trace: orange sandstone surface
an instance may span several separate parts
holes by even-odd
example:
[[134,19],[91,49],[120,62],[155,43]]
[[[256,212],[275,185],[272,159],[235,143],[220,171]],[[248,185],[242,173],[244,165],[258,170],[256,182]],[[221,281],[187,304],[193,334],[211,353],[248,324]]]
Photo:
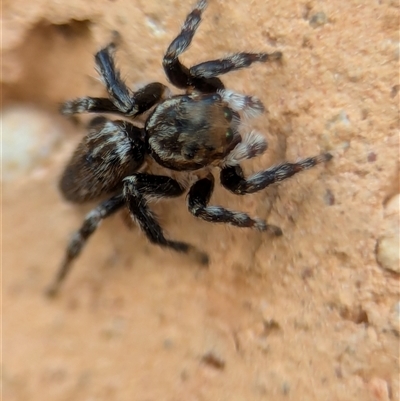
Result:
[[399,76],[399,7],[397,1],[301,1],[243,1],[211,0],[191,47],[181,58],[187,66],[239,51],[283,51],[282,63],[260,64],[222,77],[228,89],[260,97],[268,111],[248,124],[265,135],[270,148],[263,156],[243,164],[247,174],[286,160],[293,161],[330,150],[334,160],[256,194],[238,198],[217,185],[211,203],[249,212],[283,228],[283,237],[198,221],[187,211],[184,197],[152,205],[169,237],[189,241],[207,252],[212,260],[208,269],[201,268],[185,257],[151,245],[136,226],[128,228],[121,213],[105,221],[82,252],[57,299],[47,299],[42,292],[57,270],[69,237],[93,205],[75,206],[62,200],[56,184],[71,153],[84,134],[85,117],[70,122],[57,114],[59,103],[80,96],[104,96],[105,91],[94,69],[93,54],[109,41],[114,29],[123,37],[117,55],[118,65],[131,88],[155,81],[167,84],[161,65],[163,53],[180,28],[192,2],[143,0],[55,1],[5,0],[2,5],[2,133],[3,137],[2,228],[2,376],[4,400],[98,400],[179,401],[224,400],[393,401],[399,399]]

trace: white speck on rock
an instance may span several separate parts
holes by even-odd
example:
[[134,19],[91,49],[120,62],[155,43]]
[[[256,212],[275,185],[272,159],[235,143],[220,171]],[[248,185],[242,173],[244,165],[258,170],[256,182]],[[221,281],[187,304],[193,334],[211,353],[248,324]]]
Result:
[[146,23],[149,28],[150,28],[152,32],[155,37],[161,37],[165,35],[165,31],[160,22],[159,22],[155,19],[148,16],[146,19]]
[[400,273],[400,235],[398,221],[399,223],[400,200],[400,196],[398,193],[388,201],[385,209],[384,232],[382,236],[378,239],[377,250],[377,261],[382,267],[393,272]]

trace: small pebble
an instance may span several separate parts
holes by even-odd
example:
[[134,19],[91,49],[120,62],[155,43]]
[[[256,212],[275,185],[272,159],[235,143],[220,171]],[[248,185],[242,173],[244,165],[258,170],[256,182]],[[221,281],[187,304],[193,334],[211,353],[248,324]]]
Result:
[[396,273],[400,273],[400,254],[399,249],[400,235],[398,223],[400,203],[400,196],[398,193],[388,201],[386,205],[385,211],[384,226],[385,230],[382,236],[378,239],[376,257],[380,266],[388,270]]
[[290,391],[290,384],[288,382],[284,382],[282,385],[282,392],[284,395],[288,395]]
[[211,351],[202,356],[201,361],[201,362],[215,369],[222,370],[225,368],[225,361],[220,357]]
[[396,273],[400,273],[399,243],[399,236],[386,236],[382,237],[378,240],[377,253],[377,260],[381,267]]
[[367,157],[368,162],[375,162],[377,160],[377,156],[375,152],[370,152]]
[[331,206],[335,204],[335,197],[331,190],[329,189],[327,189],[324,196],[324,200],[327,205]]
[[316,28],[325,25],[328,21],[328,19],[325,13],[323,12],[318,12],[312,16],[309,22],[310,26],[314,28]]
[[389,394],[389,387],[388,383],[384,380],[380,378],[376,377],[374,377],[369,381],[368,386],[374,401],[390,401]]
[[392,88],[390,96],[393,98],[398,94],[400,87],[400,85],[394,85]]

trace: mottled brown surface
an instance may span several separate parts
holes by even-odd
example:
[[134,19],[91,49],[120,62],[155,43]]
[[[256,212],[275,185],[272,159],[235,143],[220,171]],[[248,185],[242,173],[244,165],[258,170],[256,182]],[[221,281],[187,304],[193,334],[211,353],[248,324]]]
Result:
[[320,166],[271,189],[241,199],[218,187],[212,201],[261,216],[284,229],[283,238],[196,221],[186,210],[184,199],[157,203],[155,207],[171,237],[187,240],[209,251],[213,263],[204,271],[183,257],[151,246],[136,227],[129,232],[119,215],[109,219],[93,237],[56,300],[47,300],[42,293],[58,267],[69,234],[78,227],[86,210],[63,202],[57,191],[57,178],[84,130],[55,116],[58,101],[83,95],[101,96],[103,89],[93,68],[93,53],[108,41],[114,28],[124,37],[117,59],[128,83],[166,82],[161,67],[162,55],[190,8],[190,2],[129,0],[88,2],[73,0],[67,2],[3,0],[2,83],[3,108],[23,103],[45,110],[64,131],[51,156],[24,175],[3,184],[3,400],[194,400],[357,400],[374,401],[399,399],[399,274],[378,265],[376,254],[380,238],[390,238],[398,225],[398,212],[385,212],[385,207],[399,191],[398,109],[399,13],[397,1],[374,1],[341,0],[333,1],[212,1],[192,46],[183,59],[188,65],[239,50],[283,51],[284,64],[264,64],[224,77],[224,82],[232,89],[260,97],[270,111],[253,123],[269,140],[269,152],[245,167],[249,172],[286,159],[291,160],[329,150],[336,156],[327,166]]

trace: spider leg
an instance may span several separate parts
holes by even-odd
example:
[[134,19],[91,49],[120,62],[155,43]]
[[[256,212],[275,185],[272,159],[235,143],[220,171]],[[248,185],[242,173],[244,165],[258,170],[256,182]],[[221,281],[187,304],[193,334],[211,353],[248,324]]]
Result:
[[109,94],[111,100],[118,109],[127,114],[131,113],[135,111],[135,104],[131,96],[131,92],[130,91],[121,77],[120,72],[115,66],[114,55],[116,48],[116,44],[112,42],[96,53],[95,58],[96,68]]
[[179,88],[185,89],[189,87],[193,87],[200,92],[211,93],[224,88],[222,81],[217,76],[236,70],[250,66],[253,62],[265,62],[269,60],[279,60],[282,56],[282,52],[266,53],[236,53],[225,58],[204,62],[194,66],[189,69],[181,63],[178,58],[189,46],[201,21],[202,14],[207,5],[207,0],[199,0],[193,10],[187,16],[180,33],[172,42],[164,55],[163,64],[165,72],[170,82],[174,85]]
[[263,62],[281,59],[282,53],[278,51],[269,54],[264,52],[262,53],[250,53],[242,52],[233,54],[223,59],[218,59],[205,62],[199,64],[191,67],[189,70],[191,77],[198,79],[204,78],[207,79],[213,78],[226,73],[248,67],[255,62]]
[[63,103],[60,108],[60,112],[64,115],[70,115],[84,113],[110,113],[123,114],[114,104],[112,101],[106,98],[82,97],[71,100],[69,100]]
[[95,56],[96,67],[107,89],[111,101],[120,112],[126,116],[133,117],[146,111],[159,102],[162,98],[166,96],[169,92],[166,86],[157,82],[148,84],[134,93],[130,91],[122,79],[119,70],[115,67],[114,54],[116,46],[112,41],[109,45],[99,51]]
[[196,78],[191,74],[189,69],[180,62],[178,58],[189,46],[198,27],[201,21],[201,17],[203,12],[207,6],[207,0],[199,0],[193,10],[188,14],[180,32],[176,38],[170,44],[163,58],[163,66],[168,79],[174,85],[179,88],[185,89],[192,86],[203,93],[214,92],[219,89],[223,89],[224,87],[223,83],[217,78]]
[[65,102],[61,107],[61,114],[68,115],[88,112],[91,113],[115,113],[130,117],[138,115],[148,110],[166,96],[168,92],[167,87],[160,83],[150,83],[133,94],[122,79],[119,70],[115,67],[114,54],[117,45],[113,42],[95,54],[95,58],[96,68],[108,92],[110,99],[105,98],[83,97]]
[[58,293],[60,286],[70,270],[73,262],[78,256],[86,244],[86,243],[89,238],[99,226],[102,220],[108,217],[120,209],[124,204],[124,199],[122,195],[117,195],[103,202],[98,206],[87,214],[81,227],[78,231],[74,233],[68,245],[65,257],[59,270],[52,284],[47,288],[46,293],[49,296],[54,296]]
[[269,231],[276,235],[281,235],[282,233],[279,227],[267,224],[264,220],[256,218],[252,218],[245,213],[226,209],[220,206],[208,206],[214,187],[214,178],[210,173],[207,177],[199,180],[192,186],[188,194],[188,207],[190,212],[195,216],[203,219],[209,222],[220,223],[227,223],[236,226],[254,228],[260,231]]
[[218,91],[218,93],[221,97],[223,101],[227,102],[231,109],[237,112],[242,112],[245,116],[251,118],[261,114],[266,110],[261,100],[254,96],[240,94],[230,90],[223,89]]
[[331,160],[332,154],[327,153],[317,156],[304,159],[296,163],[288,163],[288,162],[278,165],[257,173],[247,178],[244,177],[243,171],[240,165],[223,167],[220,174],[221,184],[230,191],[238,195],[242,195],[259,191],[274,183],[282,181],[300,172],[311,168],[318,164]]
[[123,194],[132,218],[137,221],[143,231],[152,243],[175,250],[175,251],[193,256],[196,261],[204,265],[208,265],[208,256],[193,246],[185,242],[176,241],[165,238],[163,230],[152,211],[147,207],[147,202],[150,198],[154,197],[158,198],[163,197],[175,197],[181,195],[186,189],[176,181],[169,177],[138,173],[124,179]]
[[233,150],[221,161],[220,166],[222,167],[235,166],[239,165],[242,161],[253,158],[260,155],[265,152],[267,148],[267,144],[266,140],[263,135],[253,130],[243,135],[241,142],[237,144]]
[[135,173],[124,179],[124,185],[129,193],[132,187],[147,199],[154,198],[173,197],[177,197],[183,194],[185,190],[185,187],[175,180],[167,176],[147,174],[145,173]]
[[[121,100],[116,100],[115,92],[120,92],[114,81],[112,88],[108,90],[112,100],[105,98],[83,97],[67,101],[61,105],[60,112],[65,115],[70,115],[84,113],[112,113],[130,117],[134,117],[148,110],[162,99],[166,97],[169,89],[160,83],[151,83],[140,89],[136,92],[130,95],[129,102],[123,105]],[[109,83],[105,82],[108,88]]]

